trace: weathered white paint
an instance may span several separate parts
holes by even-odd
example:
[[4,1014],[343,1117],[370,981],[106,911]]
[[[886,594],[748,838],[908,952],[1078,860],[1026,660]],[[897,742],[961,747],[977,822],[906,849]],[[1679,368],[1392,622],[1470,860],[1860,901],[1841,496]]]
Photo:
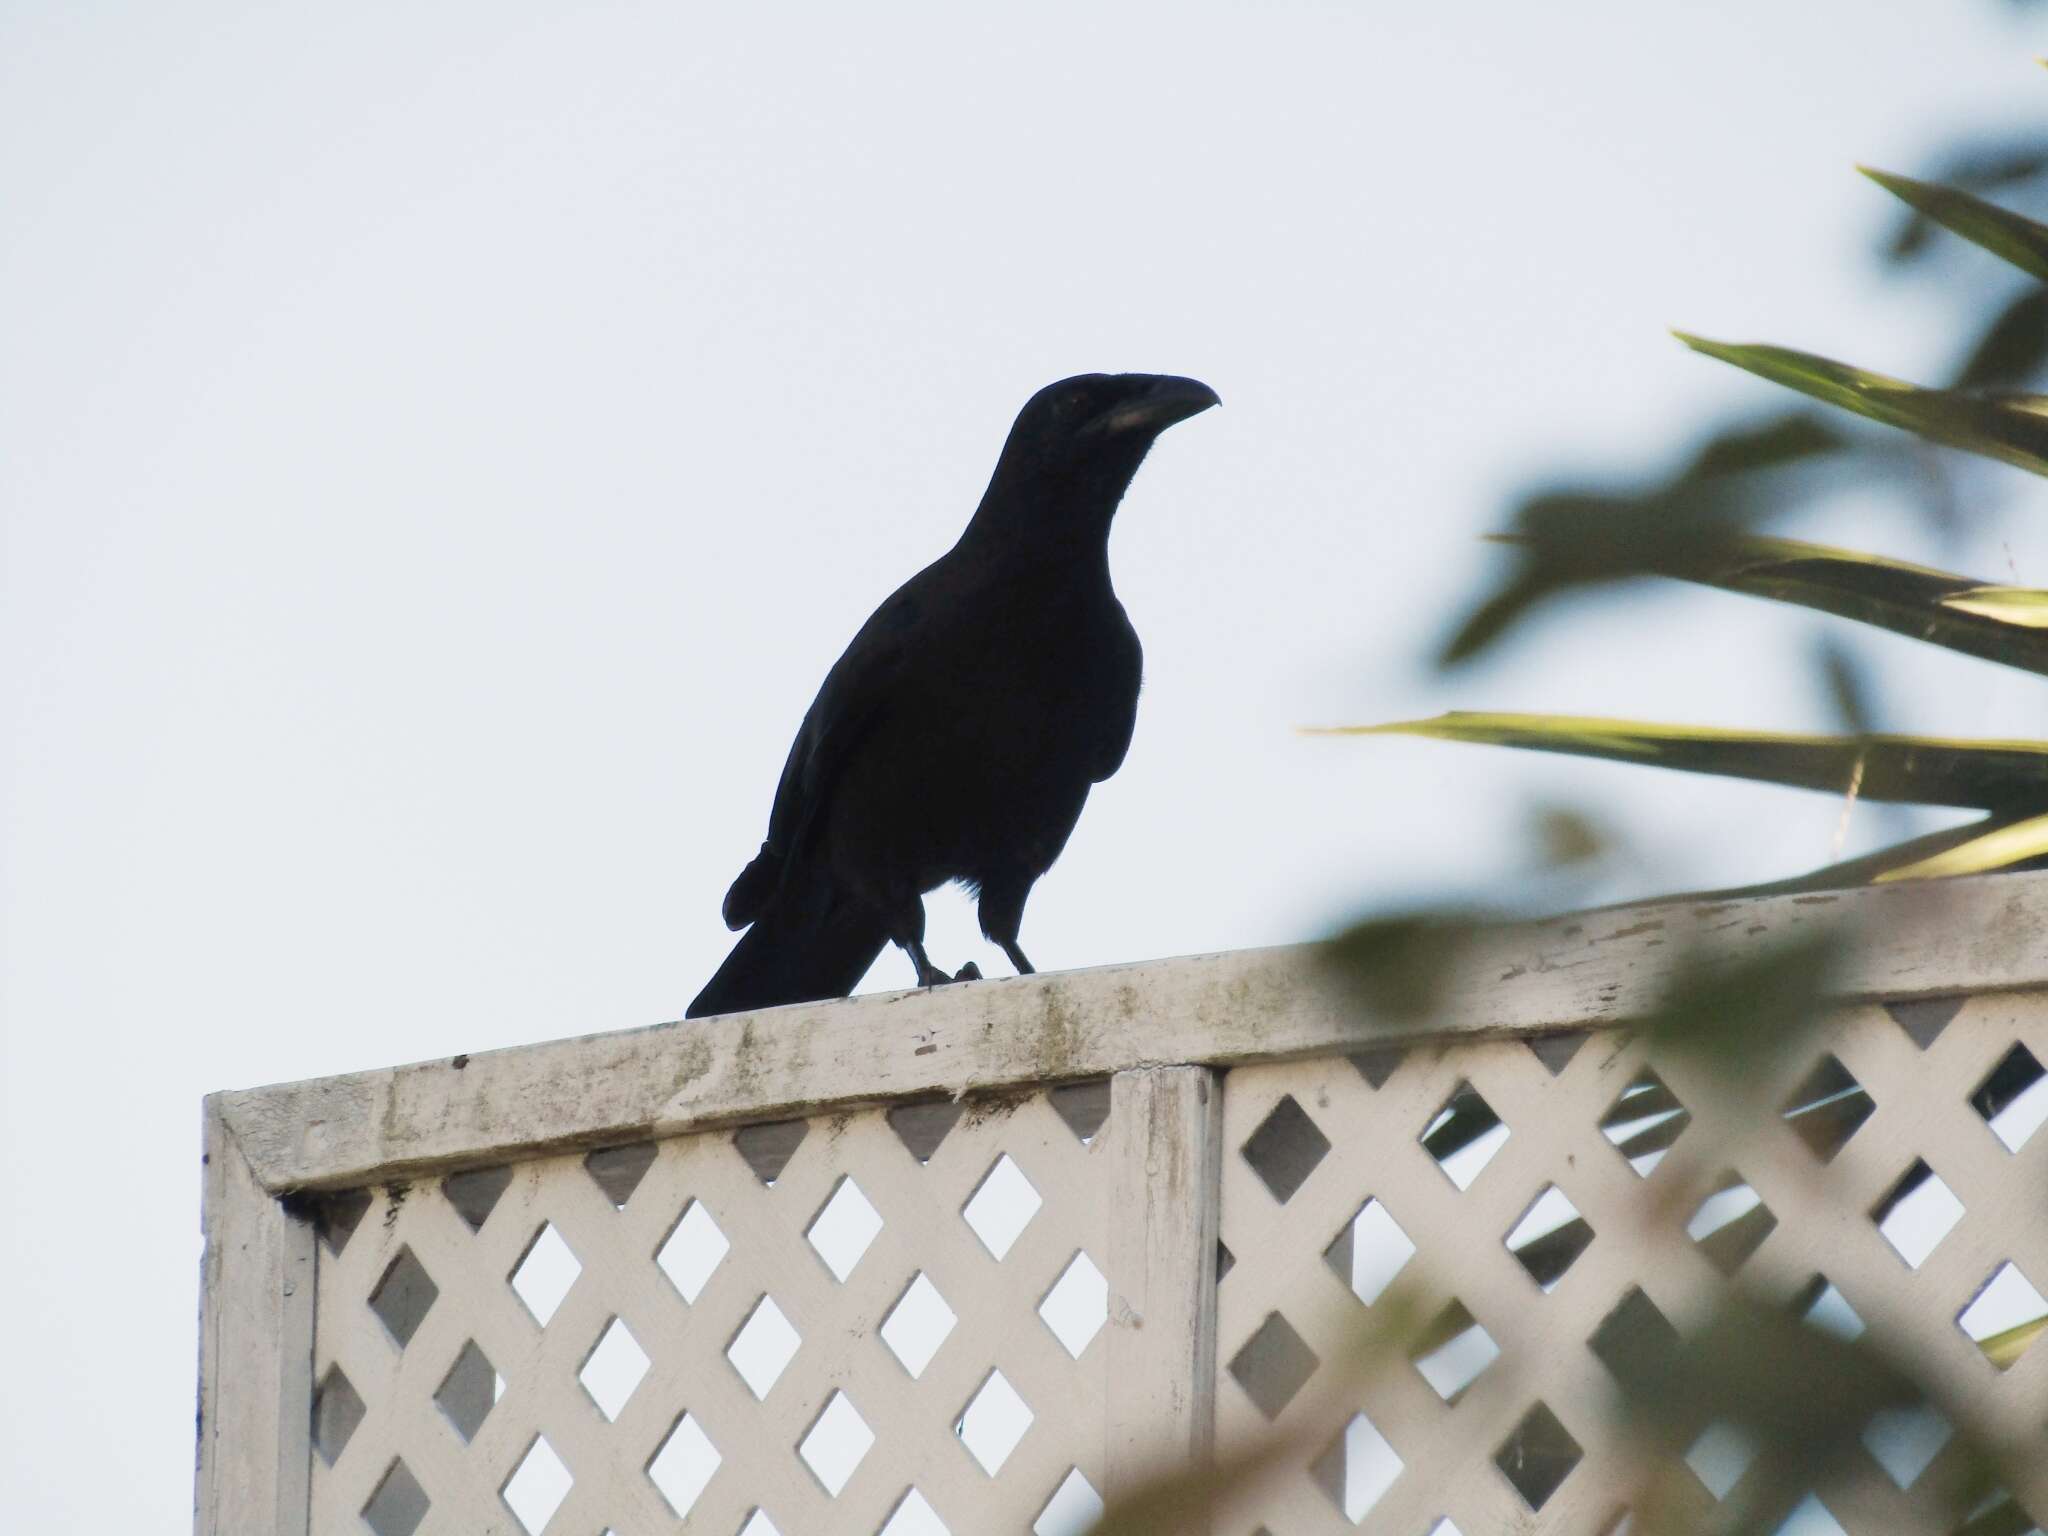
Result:
[[1106,1348],[1108,1390],[1105,1465],[1110,1496],[1127,1495],[1163,1467],[1206,1462],[1214,1431],[1217,1204],[1213,1197],[1221,1158],[1221,1085],[1206,1067],[1169,1067],[1122,1071],[1113,1080],[1113,1110],[1104,1132],[1111,1186],[1107,1238],[1111,1283]]
[[[209,1099],[197,1528],[201,1533],[349,1531],[393,1460],[402,1458],[435,1500],[420,1533],[517,1530],[498,1492],[541,1433],[577,1476],[558,1523],[625,1530],[674,1524],[644,1469],[687,1409],[726,1459],[683,1528],[730,1536],[758,1504],[785,1530],[877,1530],[912,1486],[958,1530],[1025,1530],[1070,1468],[1113,1497],[1160,1468],[1282,1433],[1287,1448],[1213,1511],[1216,1535],[1351,1528],[1309,1462],[1363,1409],[1405,1461],[1375,1518],[1421,1529],[1448,1513],[1465,1529],[1601,1529],[1641,1470],[1596,1433],[1610,1386],[1585,1341],[1631,1284],[1680,1322],[1726,1285],[1681,1231],[1703,1182],[1735,1165],[1780,1220],[1743,1272],[1771,1295],[1824,1268],[1867,1322],[1913,1352],[1949,1406],[1995,1442],[2028,1448],[2048,1415],[2048,1344],[1996,1374],[1953,1320],[2004,1260],[2048,1287],[2048,1131],[2012,1155],[1985,1130],[1968,1097],[2015,1040],[2048,1062],[2048,874],[1846,893],[1616,910],[1495,932],[1460,959],[1443,1019],[1429,1036],[1355,1014],[1325,987],[1313,949],[1269,950],[870,998],[572,1040]],[[1654,1063],[1699,1119],[1650,1181],[1637,1179],[1599,1132],[1597,1121],[1653,1042],[1593,1039],[1554,1077],[1527,1038],[1622,1025],[1652,1007],[1671,956],[1728,963],[1778,939],[1847,926],[1857,937],[1827,1025],[1780,1066],[1779,1095],[1831,1049],[1878,1101],[1872,1118],[1825,1169],[1773,1114],[1716,1124],[1710,1079],[1682,1053]],[[1387,1204],[1419,1251],[1375,1316],[1425,1319],[1456,1295],[1502,1345],[1504,1362],[1447,1406],[1397,1352],[1367,1379],[1338,1368],[1359,1346],[1361,1309],[1323,1257],[1333,1235],[1369,1196]],[[1537,1519],[1486,1462],[1537,1395],[1583,1438],[1589,1455]],[[1961,1198],[1968,1215],[1919,1272],[1901,1265],[1864,1213],[1922,1155]],[[1507,1147],[1468,1190],[1456,1190],[1416,1144],[1422,1127],[1461,1080],[1474,1083],[1512,1129]],[[1502,1245],[1507,1230],[1547,1182],[1563,1188],[1598,1236],[1553,1294],[1541,1295]],[[1271,1426],[1228,1365],[1274,1311],[1310,1345],[1318,1366]],[[1328,1153],[1284,1203],[1255,1176],[1244,1143],[1282,1096],[1291,1096],[1328,1138]],[[914,1273],[928,1274],[960,1318],[953,1337],[916,1382],[881,1348],[876,1331]],[[968,1233],[959,1212],[999,1155],[1023,1166],[1045,1204],[1013,1252],[996,1259]],[[844,1490],[829,1496],[792,1455],[822,1405],[841,1390],[881,1438]],[[1038,1416],[996,1479],[966,1456],[953,1424],[995,1367]],[[826,1272],[802,1235],[841,1177],[852,1176],[885,1220],[871,1251],[845,1280]],[[772,1295],[806,1342],[765,1401],[753,1398],[723,1356],[761,1295]],[[1040,1319],[1040,1303],[1078,1251],[1101,1265],[1109,1322],[1075,1362]],[[734,1247],[703,1295],[685,1303],[652,1257],[693,1201],[714,1211]],[[616,1423],[599,1416],[575,1375],[615,1315],[653,1359]],[[506,1281],[544,1221],[577,1253],[584,1275],[543,1328]],[[509,1384],[472,1443],[458,1438],[432,1397],[471,1339]],[[400,1249],[409,1249],[439,1290],[418,1332],[401,1350],[365,1304]],[[309,1448],[313,1382],[339,1365],[370,1411],[332,1467]],[[296,1191],[376,1186],[370,1213],[337,1253],[288,1210]],[[927,1164],[907,1154],[885,1110],[930,1094],[965,1095],[964,1115]],[[729,1128],[798,1115],[809,1131],[772,1188],[746,1164]],[[1830,1510],[1854,1534],[1910,1527],[1928,1495],[1840,1488]],[[509,1161],[514,1177],[480,1231],[471,1232],[439,1187],[442,1172]],[[616,1210],[581,1162],[585,1147],[659,1140],[643,1184]],[[1110,1120],[1083,1146],[1045,1094],[1049,1084],[1110,1075]],[[1958,1021],[1925,1050],[1876,1002],[1955,997]],[[1378,1089],[1345,1053],[1422,1043]],[[2038,1515],[2048,1484],[2024,1455],[2012,1481]],[[1228,1283],[1214,1280],[1219,1233],[1238,1261]]]
[[[1294,947],[1232,953],[867,997],[604,1034],[218,1096],[221,1110],[265,1189],[337,1188],[545,1152],[876,1102],[933,1091],[960,1094],[1107,1074],[1150,1065],[1250,1063],[1357,1049],[1416,1039],[1416,1027],[1365,1017],[1319,982],[1314,949]],[[1732,961],[1768,942],[1823,931],[1854,931],[1860,938],[1835,987],[1843,1001],[2011,990],[2048,982],[2048,872],[1744,900],[1663,903],[1508,927],[1484,937],[1458,966],[1437,1033],[1466,1039],[1619,1023],[1650,1008],[1673,955]]]
[[197,1536],[301,1536],[307,1531],[315,1286],[314,1229],[259,1186],[240,1147],[209,1099],[205,1121],[201,1323],[195,1511]]

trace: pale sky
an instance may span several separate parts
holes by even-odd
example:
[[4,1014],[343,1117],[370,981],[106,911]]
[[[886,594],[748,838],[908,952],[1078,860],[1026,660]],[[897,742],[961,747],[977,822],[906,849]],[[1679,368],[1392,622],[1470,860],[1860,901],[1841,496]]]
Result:
[[[2006,6],[1829,0],[1506,5],[1287,4],[285,7],[0,5],[0,718],[4,720],[4,1194],[9,1390],[0,1396],[0,1506],[21,1531],[178,1531],[189,1518],[201,1094],[677,1017],[729,944],[718,900],[759,839],[786,744],[827,667],[875,602],[958,535],[1024,397],[1077,370],[1187,372],[1226,403],[1164,437],[1119,516],[1112,567],[1149,662],[1134,749],[1031,902],[1023,945],[1047,969],[1304,939],[1371,903],[1496,883],[1531,802],[1576,797],[1640,840],[1646,859],[1596,894],[1766,878],[1826,862],[1841,807],[1824,798],[1433,744],[1305,740],[1293,727],[1480,707],[1551,708],[1793,728],[1831,724],[1799,656],[1823,622],[1715,593],[1617,599],[1534,629],[1506,662],[1445,681],[1421,661],[1490,568],[1482,534],[1516,488],[1552,471],[1655,472],[1704,421],[1772,390],[1682,350],[1665,327],[1797,345],[1913,378],[1953,362],[1961,306],[2011,282],[1992,258],[1962,252],[1937,283],[1888,279],[1868,253],[1892,210],[1853,162],[1911,170],[1951,134],[2042,121],[2044,29]],[[2002,472],[1983,479],[1986,530],[1947,550],[1886,497],[1846,498],[1791,530],[2006,579],[2048,583],[2039,487]],[[2045,724],[2032,680],[1876,637],[1887,727],[2025,736]],[[934,959],[1003,971],[951,894],[931,900]],[[910,980],[892,951],[868,984]]]

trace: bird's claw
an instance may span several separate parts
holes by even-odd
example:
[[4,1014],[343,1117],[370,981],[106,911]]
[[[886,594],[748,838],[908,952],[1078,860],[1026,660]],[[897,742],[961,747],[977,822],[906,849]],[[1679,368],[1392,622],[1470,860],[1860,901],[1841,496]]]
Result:
[[956,982],[978,981],[983,979],[982,975],[977,964],[970,961],[959,970],[951,979]]

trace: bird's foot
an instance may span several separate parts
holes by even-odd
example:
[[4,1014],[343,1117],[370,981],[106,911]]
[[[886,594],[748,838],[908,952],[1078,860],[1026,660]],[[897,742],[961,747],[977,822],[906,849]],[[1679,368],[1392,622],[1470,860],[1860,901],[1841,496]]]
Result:
[[983,979],[977,963],[969,962],[956,973],[952,980],[958,982],[978,981]]

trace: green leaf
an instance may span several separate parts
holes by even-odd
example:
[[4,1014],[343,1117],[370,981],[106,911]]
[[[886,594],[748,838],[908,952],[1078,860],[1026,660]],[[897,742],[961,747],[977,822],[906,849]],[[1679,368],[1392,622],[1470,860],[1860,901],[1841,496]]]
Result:
[[1821,611],[1966,654],[2048,676],[2048,591],[1985,585],[1972,578],[1863,552],[1753,534],[1737,537],[1684,562],[1670,562],[1658,574]]
[[1455,712],[1430,719],[1368,726],[1326,728],[1317,734],[1360,735],[1394,734],[1515,747],[1742,778],[1835,793],[1847,793],[1853,780],[1860,797],[1872,800],[1999,810],[2048,806],[2048,742],[1979,741],[1896,735],[1846,736],[1754,732],[1587,717],[1505,713]]
[[2011,629],[2039,631],[2048,628],[2048,591],[2014,587],[1974,586],[1941,599],[1942,606],[1953,612],[1988,620]]
[[1992,872],[2048,856],[2048,814],[2038,814],[1999,825],[1918,860],[1895,866],[1873,876],[1876,882],[1938,878]]
[[2048,474],[2048,396],[1928,389],[1811,354],[1764,344],[1728,344],[1674,331],[1679,340],[1698,351],[1841,408],[1940,443],[1992,457],[2037,474]]
[[1964,191],[1860,166],[1858,170],[1922,214],[2043,281],[2048,281],[2048,227]]
[[2012,389],[2035,382],[2048,364],[2048,288],[2027,288],[1992,320],[1958,372],[1952,386],[1959,389]]
[[1461,664],[1494,644],[1530,611],[1563,592],[1697,564],[1722,550],[1733,535],[1792,506],[1813,484],[1816,470],[1896,471],[1885,455],[1849,452],[1857,444],[1820,414],[1802,407],[1718,431],[1664,480],[1623,495],[1568,484],[1536,493],[1515,507],[1513,532],[1500,540],[1520,547],[1524,556],[1499,587],[1462,620],[1440,654],[1443,666]]

